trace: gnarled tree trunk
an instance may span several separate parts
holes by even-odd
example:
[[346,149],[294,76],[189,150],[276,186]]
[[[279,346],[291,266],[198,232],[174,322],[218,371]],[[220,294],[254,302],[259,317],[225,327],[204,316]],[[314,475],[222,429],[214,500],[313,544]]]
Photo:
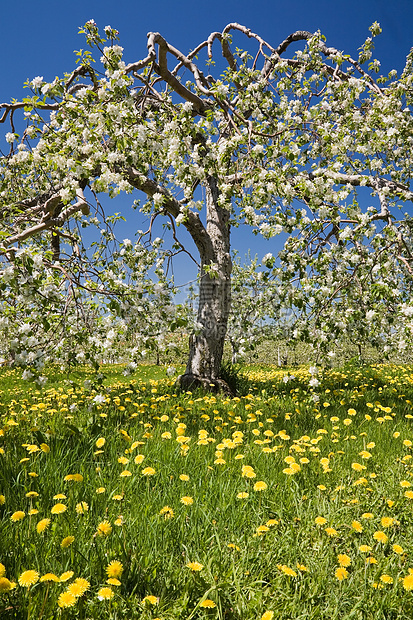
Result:
[[197,319],[197,331],[191,336],[189,356],[185,374],[180,377],[180,385],[185,388],[200,387],[221,389],[228,390],[228,386],[220,379],[220,373],[231,300],[231,277],[232,263],[230,253],[230,211],[218,204],[219,192],[216,179],[209,177],[206,192],[207,219],[206,230],[210,243],[204,245],[201,252],[201,266],[199,286],[199,301]]

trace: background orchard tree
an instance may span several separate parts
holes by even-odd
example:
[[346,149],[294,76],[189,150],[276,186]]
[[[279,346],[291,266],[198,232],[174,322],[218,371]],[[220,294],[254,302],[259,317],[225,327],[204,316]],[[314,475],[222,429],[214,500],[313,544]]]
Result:
[[[199,295],[197,331],[191,336],[189,358],[182,385],[218,383],[231,297],[230,227],[245,223],[267,238],[283,232],[289,236],[281,255],[282,300],[312,316],[312,325],[297,326],[294,337],[312,337],[324,342],[343,325],[334,318],[346,302],[344,290],[356,286],[365,291],[363,313],[376,312],[372,290],[378,280],[389,288],[396,272],[402,285],[391,291],[393,303],[400,307],[412,270],[411,220],[399,210],[411,199],[412,153],[412,52],[400,77],[394,72],[376,79],[381,63],[372,59],[373,39],[368,37],[357,60],[327,45],[320,33],[296,31],[276,47],[236,22],[211,35],[186,56],[157,33],[148,34],[148,55],[140,61],[125,63],[116,30],[106,27],[104,39],[92,19],[82,30],[90,47],[99,53],[103,70],[93,61],[93,51],[78,51],[78,67],[71,73],[48,84],[39,75],[28,84],[34,93],[22,101],[2,105],[2,121],[10,120],[10,131],[5,135],[11,149],[1,160],[0,211],[1,255],[12,264],[23,247],[42,255],[51,242],[52,265],[58,261],[60,239],[75,251],[72,223],[88,226],[100,193],[115,194],[140,190],[148,199],[139,207],[154,219],[161,215],[172,232],[174,247],[184,251],[179,238],[179,226],[186,227],[199,253]],[[253,54],[232,46],[232,38],[244,35]],[[17,133],[16,117],[23,109],[26,126]],[[302,49],[288,55],[291,43],[302,41]],[[382,303],[383,329],[389,325],[387,308]],[[217,48],[223,53],[215,68],[214,53]],[[381,31],[377,22],[370,29],[373,37]],[[84,264],[91,258],[84,252],[81,257]]]

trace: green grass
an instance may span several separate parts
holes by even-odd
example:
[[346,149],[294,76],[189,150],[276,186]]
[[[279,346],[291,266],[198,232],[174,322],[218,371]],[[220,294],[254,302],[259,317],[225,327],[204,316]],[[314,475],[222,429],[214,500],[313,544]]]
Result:
[[[171,619],[219,618],[227,620],[274,619],[372,619],[411,618],[413,611],[413,578],[407,578],[413,566],[412,475],[413,367],[377,366],[325,372],[316,388],[310,388],[307,368],[281,369],[263,366],[243,368],[250,390],[237,398],[178,392],[163,368],[144,366],[132,377],[124,378],[121,367],[104,367],[100,385],[85,390],[84,381],[93,379],[88,368],[69,374],[50,368],[48,385],[40,389],[21,380],[20,370],[0,370],[0,515],[1,539],[0,618]],[[107,584],[107,567],[113,560],[122,563],[120,585]],[[89,586],[82,596],[62,595],[77,577],[88,580]],[[27,570],[36,571],[31,588],[19,583]],[[40,581],[49,572],[60,578],[68,570],[67,581]],[[59,515],[51,512],[56,503],[66,506]],[[196,572],[186,565],[198,561],[203,568]],[[51,523],[39,533],[37,525],[49,518]],[[256,482],[264,482],[265,490],[253,490]],[[350,563],[339,575],[339,555],[343,564]],[[88,510],[80,511],[80,502],[86,502]],[[326,519],[325,524],[316,524],[317,516]],[[69,479],[77,473],[79,481]]]

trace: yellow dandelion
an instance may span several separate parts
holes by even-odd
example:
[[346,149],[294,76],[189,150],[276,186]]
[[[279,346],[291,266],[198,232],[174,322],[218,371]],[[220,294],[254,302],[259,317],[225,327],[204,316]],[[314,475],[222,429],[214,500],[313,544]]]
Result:
[[61,582],[65,582],[69,580],[73,577],[74,573],[73,571],[69,570],[70,571],[66,571],[61,574],[59,580]]
[[293,577],[297,577],[297,573],[293,569],[286,565],[283,565],[277,564],[277,568],[281,571],[288,576]]
[[4,505],[6,500],[4,494],[0,494],[0,505]]
[[147,602],[152,605],[157,605],[159,601],[159,598],[153,595],[147,595],[142,601],[142,603],[146,603]]
[[348,555],[344,554],[339,554],[338,557],[338,563],[339,563],[341,567],[346,567],[350,566],[351,562],[351,558]]
[[111,533],[112,529],[111,523],[106,520],[98,524],[97,531],[96,533],[100,536],[107,536]]
[[109,587],[104,587],[99,589],[97,596],[99,600],[107,600],[111,599],[114,595],[114,591]]
[[77,598],[73,593],[68,590],[66,591],[61,593],[58,598],[58,606],[62,608],[68,608],[72,607],[76,604]]
[[25,517],[25,512],[23,511],[17,511],[13,513],[10,518],[12,522],[17,522],[21,520]]
[[394,581],[393,577],[387,574],[382,574],[380,578],[380,582],[381,581],[386,584],[392,584]]
[[165,518],[166,520],[174,517],[174,512],[172,508],[168,506],[164,506],[160,511],[159,514]]
[[67,509],[67,507],[66,505],[61,503],[57,503],[52,507],[51,512],[53,514],[60,514],[64,513]]
[[257,481],[254,485],[253,487],[254,491],[263,491],[267,489],[268,488],[266,483],[263,481]]
[[413,499],[413,491],[411,490],[407,490],[406,492],[405,490],[404,496],[409,499]]
[[29,587],[35,584],[39,579],[39,574],[37,571],[33,570],[27,570],[22,573],[18,579],[18,582],[20,586],[25,587]]
[[249,497],[249,493],[247,492],[241,492],[237,494],[237,498],[240,499],[245,499]]
[[154,468],[150,467],[147,467],[142,470],[142,475],[147,476],[153,476],[156,472]]
[[67,548],[74,542],[75,538],[74,536],[68,536],[64,538],[63,538],[61,542],[61,547],[63,548]]
[[265,611],[263,615],[261,616],[261,620],[273,620],[274,616],[274,612],[272,611]]
[[181,474],[179,477],[179,478],[181,481],[185,481],[185,482],[190,480],[190,477],[186,474]]
[[386,534],[382,531],[377,531],[373,534],[373,538],[377,541],[384,544],[388,541],[388,538]]
[[11,581],[5,577],[0,577],[0,593],[4,592],[8,592],[16,587],[16,583]]
[[241,473],[242,477],[251,478],[257,477],[252,467],[247,465],[244,465],[243,464]]
[[132,476],[132,473],[128,470],[124,470],[120,473],[120,477],[128,477]]
[[60,493],[53,496],[53,500],[62,500],[67,499],[67,496],[65,494],[61,493]]
[[351,524],[352,528],[358,533],[360,533],[363,531],[363,527],[359,521],[353,520]]
[[404,549],[399,545],[397,544],[393,544],[392,548],[395,553],[399,555],[402,555],[404,553]]
[[321,526],[325,525],[327,523],[327,519],[323,517],[319,516],[315,518],[315,524]]
[[37,523],[36,528],[37,532],[40,533],[44,532],[49,526],[51,522],[51,520],[50,518],[46,518],[41,520]]
[[205,566],[200,563],[195,561],[196,562],[189,562],[186,566],[192,570],[192,571],[197,572],[201,571],[204,567]]
[[402,579],[402,583],[405,590],[409,591],[413,590],[413,574],[409,572],[409,574],[405,577]]
[[41,577],[39,581],[42,582],[53,582],[57,583],[60,581],[58,576],[53,573],[47,573]]
[[361,518],[369,520],[373,518],[375,516],[371,513],[366,513],[368,512],[361,514]]
[[199,607],[204,608],[215,608],[216,606],[216,605],[213,601],[209,599],[204,599],[199,605]]
[[6,568],[5,568],[4,564],[0,563],[0,578],[4,576],[6,572]]
[[338,535],[338,532],[332,527],[327,527],[325,530],[325,531],[329,536],[333,537]]
[[106,569],[106,572],[109,578],[120,578],[122,574],[123,570],[123,566],[121,562],[117,560],[112,560],[109,564]]
[[101,437],[99,438],[98,438],[95,444],[98,449],[101,449],[105,444],[106,443],[106,439],[102,437]]
[[377,559],[373,558],[375,557],[369,556],[371,557],[366,558],[366,564],[368,565],[377,564]]
[[390,517],[382,517],[381,519],[381,523],[382,527],[391,527],[394,523],[394,518]]
[[88,580],[81,578],[76,578],[73,583],[68,586],[67,591],[74,595],[77,598],[83,595],[90,587],[90,583]]
[[349,575],[348,571],[343,567],[340,567],[336,569],[335,574],[336,578],[340,581],[347,579]]
[[194,501],[192,497],[188,496],[182,496],[180,500],[181,503],[187,506],[192,505]]
[[77,502],[75,509],[77,514],[82,514],[86,513],[89,509],[88,503],[83,501],[78,503]]
[[106,489],[105,487],[100,487],[96,489],[96,494],[101,494],[105,493]]
[[359,546],[359,551],[362,553],[369,553],[372,549],[372,547],[368,545],[364,544],[363,544]]

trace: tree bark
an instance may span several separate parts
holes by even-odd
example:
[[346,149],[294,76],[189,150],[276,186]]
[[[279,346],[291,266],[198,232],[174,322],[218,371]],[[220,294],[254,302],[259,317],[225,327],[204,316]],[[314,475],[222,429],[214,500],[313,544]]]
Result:
[[231,301],[231,279],[232,263],[230,253],[230,209],[218,205],[219,191],[216,179],[209,176],[206,188],[206,197],[207,217],[206,230],[210,243],[206,244],[200,252],[201,264],[199,286],[199,301],[197,317],[197,329],[190,339],[189,357],[185,373],[180,378],[180,385],[185,388],[201,387],[226,391],[230,391],[226,383],[220,379],[220,374]]

